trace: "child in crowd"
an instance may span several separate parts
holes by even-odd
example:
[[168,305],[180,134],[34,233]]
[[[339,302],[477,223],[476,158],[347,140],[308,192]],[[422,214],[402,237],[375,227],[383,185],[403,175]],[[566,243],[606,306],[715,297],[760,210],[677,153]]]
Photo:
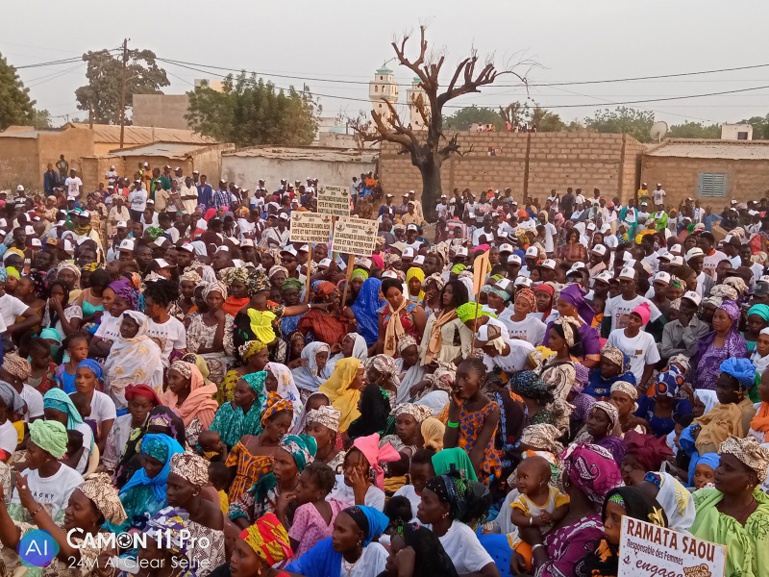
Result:
[[83,433],[75,430],[67,430],[68,441],[66,447],[66,452],[62,460],[64,464],[76,470],[84,450],[83,441]]
[[227,450],[226,446],[222,441],[218,432],[210,430],[200,432],[198,439],[197,453],[209,462],[218,462],[225,463],[227,456]]
[[[545,458],[538,456],[531,456],[522,461],[517,468],[517,487],[520,494],[511,505],[511,520],[519,529],[532,526],[538,527],[544,536],[552,527],[566,516],[569,506],[569,497],[561,492],[550,484],[552,472],[550,464]],[[517,534],[512,534],[510,547],[521,554],[526,562],[527,569],[531,567],[532,550],[530,545],[521,539]]]
[[72,401],[84,422],[92,429],[94,438],[97,438],[98,427],[96,421],[89,418],[91,415],[91,404],[86,394],[76,392],[70,395]]
[[[769,327],[761,330],[758,337],[755,350],[751,355],[750,360],[756,370],[756,378],[758,382],[763,374],[769,367]],[[750,388],[749,392],[750,398],[755,402],[759,402],[758,393],[758,386]]]
[[75,376],[78,364],[82,361],[88,358],[88,343],[86,335],[82,333],[77,333],[64,340],[64,346],[69,356],[69,360],[61,364],[56,370],[56,381],[61,389],[68,394],[75,392]]
[[386,504],[383,512],[390,520],[390,524],[388,528],[387,533],[392,535],[397,533],[404,525],[410,522],[416,511],[406,497],[402,496],[394,496]]
[[395,492],[410,482],[408,474],[410,460],[409,455],[402,451],[399,454],[401,459],[387,464],[387,474],[384,480],[384,488],[385,494],[388,499],[393,496]]
[[51,388],[56,385],[55,377],[57,366],[53,361],[51,355],[51,347],[43,338],[34,338],[30,340],[28,350],[31,368],[30,378],[26,382],[36,389],[39,393],[44,394]]
[[414,516],[411,521],[417,522],[415,517],[417,509],[421,501],[421,494],[428,480],[435,476],[435,472],[432,463],[432,456],[436,453],[432,449],[427,448],[418,450],[411,459],[409,470],[410,484],[403,485],[394,493],[393,498],[400,497],[404,497],[408,499]]
[[223,461],[212,461],[209,465],[209,476],[211,483],[216,490],[219,496],[220,508],[223,514],[228,514],[229,510],[229,500],[227,492],[228,491],[232,476],[230,469],[225,465]]
[[699,457],[694,468],[692,482],[694,489],[697,490],[706,487],[713,487],[715,471],[718,467],[720,463],[720,456],[716,453],[705,453]]
[[313,462],[306,467],[299,478],[295,493],[297,507],[289,533],[291,547],[297,559],[320,541],[331,536],[334,530],[334,521],[338,513],[345,508],[346,504],[331,498],[327,498],[334,486],[335,478],[333,470],[327,465],[317,462]]

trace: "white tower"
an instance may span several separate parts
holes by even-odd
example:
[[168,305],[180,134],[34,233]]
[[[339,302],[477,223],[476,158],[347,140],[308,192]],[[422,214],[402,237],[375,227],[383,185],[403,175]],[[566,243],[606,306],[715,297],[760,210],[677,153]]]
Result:
[[413,130],[426,130],[427,128],[421,114],[418,112],[416,104],[418,98],[422,98],[428,120],[430,116],[430,110],[429,101],[424,91],[420,85],[421,81],[419,78],[415,77],[412,81],[411,87],[407,91],[407,97],[409,109],[409,121]]
[[385,101],[389,101],[393,106],[397,105],[398,97],[398,86],[394,78],[393,72],[384,65],[376,71],[374,80],[369,82],[369,97],[372,103],[372,109],[381,115],[385,122],[389,121],[392,115]]

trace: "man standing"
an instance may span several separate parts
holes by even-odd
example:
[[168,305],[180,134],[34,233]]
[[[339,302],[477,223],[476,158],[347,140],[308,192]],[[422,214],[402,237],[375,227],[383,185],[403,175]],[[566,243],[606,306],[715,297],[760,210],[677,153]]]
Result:
[[652,193],[653,201],[655,207],[658,211],[662,211],[664,208],[664,200],[666,195],[666,191],[662,187],[662,183],[657,183],[656,188]]
[[207,175],[200,175],[200,183],[197,187],[197,203],[202,204],[209,208],[213,205],[213,191],[212,186],[207,183]]
[[183,208],[184,214],[192,214],[197,206],[198,200],[198,191],[194,185],[192,177],[186,176],[179,191],[180,193],[180,198]]
[[59,159],[56,164],[57,170],[59,171],[60,181],[64,182],[66,178],[69,171],[68,163],[65,159],[63,154],[61,154]]
[[218,211],[223,207],[231,208],[231,194],[227,187],[227,183],[224,179],[220,179],[219,188],[215,192],[213,196],[213,207]]
[[44,189],[46,196],[54,195],[54,188],[60,185],[61,181],[58,173],[54,171],[53,166],[50,162],[47,166],[47,170],[44,174]]
[[141,218],[146,207],[148,198],[148,192],[142,187],[142,183],[140,180],[136,180],[134,184],[134,190],[128,195],[128,201],[130,206],[129,210],[131,218],[134,222],[141,222]]
[[69,171],[70,176],[63,182],[67,188],[67,196],[73,196],[79,198],[82,193],[83,187],[83,183],[81,179],[77,176],[75,168]]
[[713,278],[716,278],[716,267],[720,261],[727,259],[727,255],[720,251],[714,248],[715,239],[712,233],[706,232],[701,232],[698,244],[699,248],[704,252],[703,270]]

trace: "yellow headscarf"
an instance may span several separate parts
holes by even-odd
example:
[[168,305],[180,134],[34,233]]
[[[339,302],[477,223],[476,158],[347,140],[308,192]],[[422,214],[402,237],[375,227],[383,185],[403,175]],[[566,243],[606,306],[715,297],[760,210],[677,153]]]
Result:
[[268,310],[264,311],[259,311],[249,308],[247,312],[249,318],[251,330],[258,340],[268,345],[274,341],[276,337],[272,324],[277,317],[274,313]]
[[340,414],[338,432],[342,433],[346,431],[351,423],[360,416],[358,405],[361,393],[357,388],[349,388],[361,366],[361,361],[355,357],[340,359],[336,364],[330,378],[320,386],[319,392],[326,394],[334,407]]
[[[409,281],[413,278],[418,278],[421,283],[424,283],[425,275],[423,270],[417,267],[412,267],[408,269],[406,277],[406,282],[407,288]],[[424,300],[424,290],[420,290],[418,298],[420,302]],[[409,291],[408,296],[411,297],[410,288]]]
[[421,423],[421,433],[423,437],[425,448],[433,448],[437,452],[443,450],[443,441],[445,430],[445,425],[438,419],[434,417],[429,417]]

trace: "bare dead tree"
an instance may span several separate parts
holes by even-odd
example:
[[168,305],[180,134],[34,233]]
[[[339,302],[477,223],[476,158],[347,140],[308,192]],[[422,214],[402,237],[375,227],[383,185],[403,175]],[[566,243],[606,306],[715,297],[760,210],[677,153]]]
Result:
[[399,153],[410,155],[412,164],[418,168],[422,176],[422,201],[426,217],[430,222],[435,220],[435,207],[441,192],[441,167],[444,161],[455,154],[462,154],[456,133],[447,139],[443,132],[443,108],[450,101],[463,95],[480,92],[480,87],[493,84],[501,75],[511,74],[526,85],[526,78],[511,70],[498,70],[490,59],[482,64],[475,50],[458,63],[448,84],[442,92],[439,77],[445,61],[445,54],[428,57],[428,43],[425,37],[425,26],[420,26],[419,55],[415,58],[409,58],[406,54],[406,45],[410,37],[406,34],[400,42],[393,42],[392,46],[400,65],[410,70],[419,80],[419,86],[424,92],[424,96],[420,94],[413,103],[427,130],[414,130],[402,120],[394,105],[386,99],[381,99],[387,108],[388,114],[380,114],[374,109],[371,113],[374,126],[366,126],[362,119],[350,121],[350,125],[364,140],[379,142],[386,141],[400,145]]

